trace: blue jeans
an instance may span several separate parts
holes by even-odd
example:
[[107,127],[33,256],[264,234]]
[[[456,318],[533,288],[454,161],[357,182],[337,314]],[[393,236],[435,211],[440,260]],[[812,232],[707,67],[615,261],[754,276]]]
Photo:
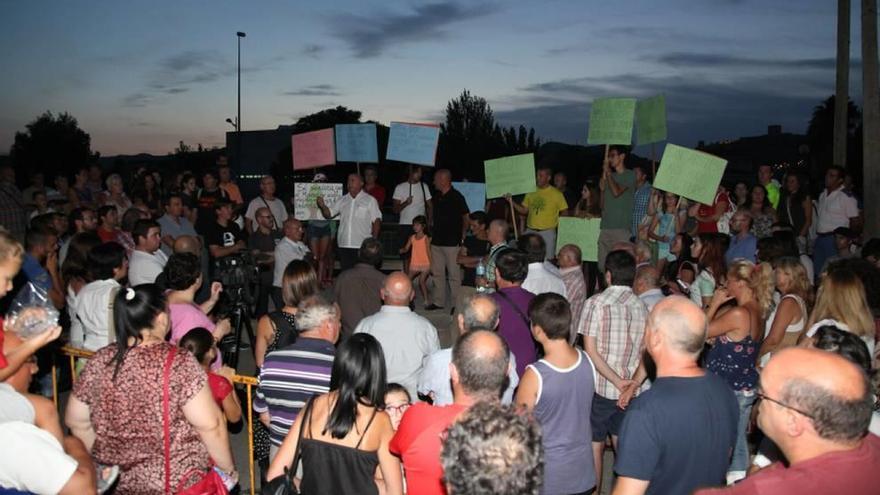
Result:
[[814,274],[815,282],[818,283],[822,272],[825,266],[827,259],[837,254],[834,235],[821,235],[816,238],[813,250]]
[[756,397],[753,391],[735,391],[735,393],[739,407],[739,417],[737,429],[736,443],[734,448],[730,466],[727,472],[736,471],[747,471],[749,463],[749,454],[746,433],[750,417],[751,410]]

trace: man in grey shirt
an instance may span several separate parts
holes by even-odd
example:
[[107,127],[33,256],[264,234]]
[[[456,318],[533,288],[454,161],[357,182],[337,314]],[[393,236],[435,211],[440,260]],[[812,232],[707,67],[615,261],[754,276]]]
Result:
[[170,194],[165,199],[164,204],[165,214],[157,220],[161,229],[162,237],[161,249],[166,255],[170,256],[173,252],[174,241],[180,236],[185,235],[196,237],[198,236],[192,224],[183,213],[183,204],[182,197],[178,194]]

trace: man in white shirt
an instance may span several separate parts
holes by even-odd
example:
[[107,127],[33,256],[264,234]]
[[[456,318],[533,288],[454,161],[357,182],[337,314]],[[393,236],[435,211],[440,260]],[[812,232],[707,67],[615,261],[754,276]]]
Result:
[[846,172],[844,168],[835,165],[828,168],[825,175],[825,190],[819,195],[817,213],[817,237],[814,247],[814,272],[817,283],[828,259],[838,253],[835,245],[834,230],[839,227],[848,227],[858,234],[861,226],[857,199],[844,189],[844,182]]
[[275,197],[276,187],[275,179],[269,175],[261,177],[260,184],[261,195],[251,200],[245,214],[245,225],[248,233],[253,232],[256,228],[255,223],[256,210],[262,207],[268,207],[273,217],[273,230],[280,230],[284,222],[288,217],[288,213],[283,201]]
[[657,269],[650,265],[645,265],[637,269],[635,279],[633,285],[633,292],[644,302],[649,313],[657,303],[665,297],[659,286],[659,273]]
[[352,267],[357,263],[358,250],[365,239],[372,237],[378,239],[382,216],[376,199],[372,196],[363,191],[364,180],[357,174],[349,174],[347,181],[348,193],[344,195],[330,207],[326,205],[322,196],[318,196],[316,202],[325,219],[331,219],[338,216],[339,220],[337,239],[341,267],[342,271]]
[[109,344],[113,333],[112,301],[121,286],[119,282],[127,276],[128,268],[124,247],[114,242],[108,242],[95,247],[88,254],[89,269],[94,281],[84,286],[76,296],[71,319],[70,341],[73,346],[95,351]]
[[[422,167],[411,165],[409,171],[408,180],[397,185],[392,196],[394,213],[399,215],[399,225],[398,232],[399,248],[402,248],[413,233],[412,222],[415,217],[422,215],[427,217],[429,226],[431,224],[432,206],[431,200],[432,196],[429,187],[421,181],[422,177]],[[409,258],[408,253],[402,254],[405,269]]]
[[[418,381],[418,393],[431,398],[434,406],[443,406],[453,404],[453,392],[450,380],[449,364],[452,360],[452,347],[436,351],[427,358]],[[497,332],[500,318],[500,308],[490,295],[484,294],[474,294],[465,299],[456,317],[456,324],[461,336],[470,331],[477,331],[481,330]],[[513,394],[520,381],[516,372],[516,362],[515,357],[511,352],[508,374],[508,384],[502,395],[501,402],[509,405],[513,399]]]
[[152,220],[141,219],[136,222],[132,230],[132,236],[136,246],[132,252],[129,264],[129,282],[132,287],[143,284],[154,283],[157,277],[162,271],[168,259],[167,255],[159,249],[161,244],[161,230],[159,224]]
[[526,253],[528,262],[528,274],[521,287],[536,295],[549,292],[555,293],[567,298],[567,290],[564,281],[555,267],[544,261],[546,256],[546,245],[544,240],[538,233],[530,233],[519,237],[518,248]]
[[275,247],[274,255],[273,294],[273,299],[277,307],[281,307],[282,298],[281,296],[283,276],[285,270],[287,266],[291,261],[304,259],[311,254],[307,246],[302,242],[303,234],[303,230],[302,223],[297,219],[290,217],[283,223],[283,231],[284,235]]
[[360,321],[354,333],[366,333],[375,337],[381,344],[385,357],[388,383],[396,382],[406,387],[412,397],[416,397],[416,387],[425,359],[440,348],[437,330],[427,319],[413,312],[409,307],[414,295],[411,279],[403,272],[395,272],[387,276],[381,295],[384,303],[379,312]]

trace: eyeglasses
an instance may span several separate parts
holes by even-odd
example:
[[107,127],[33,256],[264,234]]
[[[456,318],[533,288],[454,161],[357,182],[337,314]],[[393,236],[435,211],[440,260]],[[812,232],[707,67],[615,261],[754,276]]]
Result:
[[386,405],[385,410],[386,412],[391,413],[403,414],[410,406],[409,402],[395,406]]
[[813,420],[816,418],[811,414],[780,401],[772,398],[768,396],[761,392],[756,392],[756,396],[758,400],[765,400],[776,404],[783,407],[794,411]]

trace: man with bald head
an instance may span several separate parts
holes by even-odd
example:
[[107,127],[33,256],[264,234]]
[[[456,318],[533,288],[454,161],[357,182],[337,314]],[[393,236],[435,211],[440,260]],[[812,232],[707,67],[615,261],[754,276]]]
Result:
[[366,333],[375,337],[381,344],[385,357],[388,383],[400,383],[407,388],[411,397],[416,397],[416,387],[425,359],[440,348],[437,330],[428,320],[412,311],[409,306],[414,296],[414,292],[411,280],[404,272],[393,272],[386,277],[384,285],[380,292],[383,304],[379,312],[360,321],[353,333]]
[[874,494],[878,491],[877,474],[880,469],[880,438],[867,433],[874,401],[866,375],[855,364],[839,355],[817,349],[791,348],[774,354],[761,374],[758,411],[758,424],[764,434],[774,441],[788,460],[789,466],[777,463],[727,489],[703,490],[699,494],[768,494],[781,495],[815,493],[837,493],[851,495]]
[[559,269],[560,275],[565,285],[567,298],[571,306],[572,317],[571,324],[571,331],[569,339],[569,344],[574,344],[578,333],[578,319],[587,298],[587,293],[586,282],[583,274],[582,259],[582,253],[579,247],[574,244],[566,244],[560,249],[557,257],[559,265]]
[[503,339],[495,332],[487,330],[473,330],[462,335],[452,348],[452,360],[449,366],[454,399],[454,404],[441,407],[420,403],[415,404],[408,409],[389,445],[389,450],[402,459],[405,472],[408,493],[423,495],[446,495],[443,477],[443,469],[440,462],[441,443],[447,428],[470,407],[478,402],[496,403],[505,385],[509,371],[509,350]]
[[[430,397],[434,405],[439,406],[453,404],[453,391],[451,386],[449,365],[452,359],[452,348],[438,350],[429,356],[420,375],[418,383],[418,391],[421,395]],[[493,298],[487,294],[474,294],[464,300],[456,315],[455,322],[460,335],[473,331],[484,330],[496,332],[500,319],[500,308]],[[508,384],[503,393],[501,400],[503,404],[511,404],[514,392],[519,383],[516,367],[515,356],[511,354],[508,375]]]
[[457,299],[462,280],[462,271],[458,261],[458,255],[469,225],[467,204],[462,194],[452,187],[450,170],[440,169],[434,173],[434,184],[436,191],[431,199],[433,216],[431,247],[431,271],[435,285],[430,302],[425,309],[432,310],[452,306]]
[[633,285],[633,291],[645,305],[649,312],[652,310],[656,303],[663,299],[664,295],[659,286],[659,270],[650,264],[641,266],[637,269],[635,279]]
[[642,365],[634,378],[635,384],[622,393],[618,405],[628,408],[620,430],[617,458],[614,469],[618,476],[612,495],[671,494],[690,494],[697,488],[723,485],[736,437],[739,408],[734,393],[723,379],[700,368],[698,358],[707,337],[707,322],[704,312],[688,299],[674,295],[657,303],[648,318],[644,338],[644,347],[656,364],[657,376],[650,389],[629,403],[633,391],[646,376]]
[[363,190],[364,182],[362,177],[357,174],[349,174],[347,181],[347,187],[348,193],[344,195],[332,205],[326,205],[322,196],[317,196],[316,203],[325,219],[338,218],[339,222],[337,240],[341,269],[345,270],[354,266],[357,262],[358,250],[367,238],[378,238],[382,219],[382,214],[378,203],[375,198]]

